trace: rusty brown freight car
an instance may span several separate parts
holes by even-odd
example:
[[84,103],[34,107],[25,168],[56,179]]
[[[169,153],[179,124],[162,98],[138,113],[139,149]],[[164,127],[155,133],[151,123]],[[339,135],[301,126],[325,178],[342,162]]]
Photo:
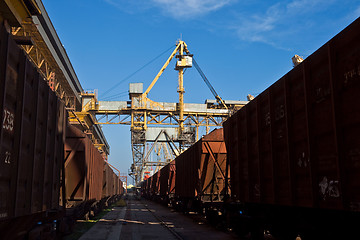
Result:
[[115,195],[119,195],[124,193],[122,181],[118,178],[120,177],[116,175],[113,170],[109,165],[108,163],[104,162],[103,180],[102,195],[104,197],[110,197]]
[[217,129],[202,138],[192,146],[176,158],[176,163],[175,196],[181,208],[186,211],[189,210],[202,211],[202,207],[207,203],[222,202],[224,196],[225,190],[226,160],[226,151],[225,144],[223,140],[223,129]]
[[50,89],[46,82],[27,58],[22,50],[18,47],[4,27],[0,24],[0,116],[2,124],[0,128],[0,156],[2,160],[0,164],[0,239],[13,239],[22,238],[32,230],[45,236],[53,231],[53,221],[58,218],[61,210],[59,205],[60,179],[64,155],[63,151],[65,134],[66,112],[64,105]]
[[151,193],[152,199],[157,200],[161,199],[160,198],[160,170],[159,170],[150,178],[152,178],[151,187]]
[[112,195],[113,195],[114,190],[113,173],[113,172],[110,166],[104,162],[103,180],[102,195],[104,197],[108,197]]
[[159,190],[161,201],[165,203],[172,203],[174,197],[175,191],[175,182],[176,170],[175,159],[168,164],[163,167],[160,171],[160,188]]
[[99,201],[102,197],[102,184],[104,160],[102,156],[88,137],[79,129],[69,124],[66,131],[65,154],[65,178],[67,207],[74,206],[85,201]]
[[144,197],[149,198],[150,198],[151,194],[152,178],[153,177],[150,177],[146,179],[145,182],[145,190]]
[[147,198],[148,192],[148,178],[146,179],[143,181],[142,180],[141,187],[141,196],[145,198]]
[[360,19],[358,19],[336,36],[240,110],[224,123],[225,138],[231,172],[232,200],[244,203],[241,213],[267,220],[275,226],[282,225],[284,229],[292,229],[294,235],[301,225],[308,230],[308,237],[321,239],[338,237],[342,238],[356,228],[352,225],[360,221],[360,166],[359,162],[360,150],[360,106],[359,102],[360,86]]

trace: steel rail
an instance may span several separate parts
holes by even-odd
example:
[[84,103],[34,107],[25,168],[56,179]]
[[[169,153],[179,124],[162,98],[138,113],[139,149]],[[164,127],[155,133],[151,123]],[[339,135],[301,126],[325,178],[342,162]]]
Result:
[[182,237],[175,231],[171,228],[170,229],[169,225],[160,218],[153,212],[149,209],[147,204],[146,204],[141,201],[140,201],[151,214],[160,222],[162,226],[163,226],[173,234],[176,238],[180,240],[184,240],[184,238]]

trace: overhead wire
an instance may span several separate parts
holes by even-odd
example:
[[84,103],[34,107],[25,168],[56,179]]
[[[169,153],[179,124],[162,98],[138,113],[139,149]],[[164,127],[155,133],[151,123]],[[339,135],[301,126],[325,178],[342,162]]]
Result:
[[173,48],[174,46],[172,45],[171,47],[164,51],[160,54],[151,60],[134,72],[126,77],[110,88],[102,94],[103,97],[107,95],[110,92],[120,85],[120,84],[124,82],[135,75],[136,74],[142,70],[156,60]]
[[198,72],[201,76],[204,81],[214,96],[215,97],[219,96],[218,95],[217,93],[205,75],[198,64],[197,63],[193,57],[192,62],[193,60],[193,65],[194,65]]
[[120,92],[116,94],[105,97],[102,99],[106,101],[107,99],[121,96],[129,94],[128,93],[128,91],[122,91],[124,92]]

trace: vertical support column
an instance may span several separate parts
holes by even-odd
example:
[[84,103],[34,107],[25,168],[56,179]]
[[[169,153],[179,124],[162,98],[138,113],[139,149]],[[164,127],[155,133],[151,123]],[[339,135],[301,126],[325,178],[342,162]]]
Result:
[[[177,71],[179,71],[178,78],[178,82],[179,86],[178,90],[179,96],[179,135],[181,136],[182,132],[183,134],[184,126],[184,101],[183,96],[184,92],[183,81],[183,68],[181,68]],[[183,55],[184,47],[183,43],[181,42],[180,41],[179,55],[181,56]]]
[[196,141],[200,140],[199,139],[199,124],[196,124]]
[[206,135],[209,134],[210,130],[209,123],[209,119],[207,115],[206,120]]
[[145,130],[146,132],[147,128],[147,112],[145,109],[143,117],[143,130]]

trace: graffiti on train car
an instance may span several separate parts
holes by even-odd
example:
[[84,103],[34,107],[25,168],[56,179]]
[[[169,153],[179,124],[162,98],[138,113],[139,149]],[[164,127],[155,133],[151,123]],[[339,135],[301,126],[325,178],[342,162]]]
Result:
[[5,154],[5,158],[4,162],[7,164],[10,164],[11,162],[11,153],[8,151],[6,151]]
[[13,134],[14,132],[14,121],[15,117],[14,113],[9,110],[6,108],[4,108],[3,125],[3,129],[7,130],[9,133]]

